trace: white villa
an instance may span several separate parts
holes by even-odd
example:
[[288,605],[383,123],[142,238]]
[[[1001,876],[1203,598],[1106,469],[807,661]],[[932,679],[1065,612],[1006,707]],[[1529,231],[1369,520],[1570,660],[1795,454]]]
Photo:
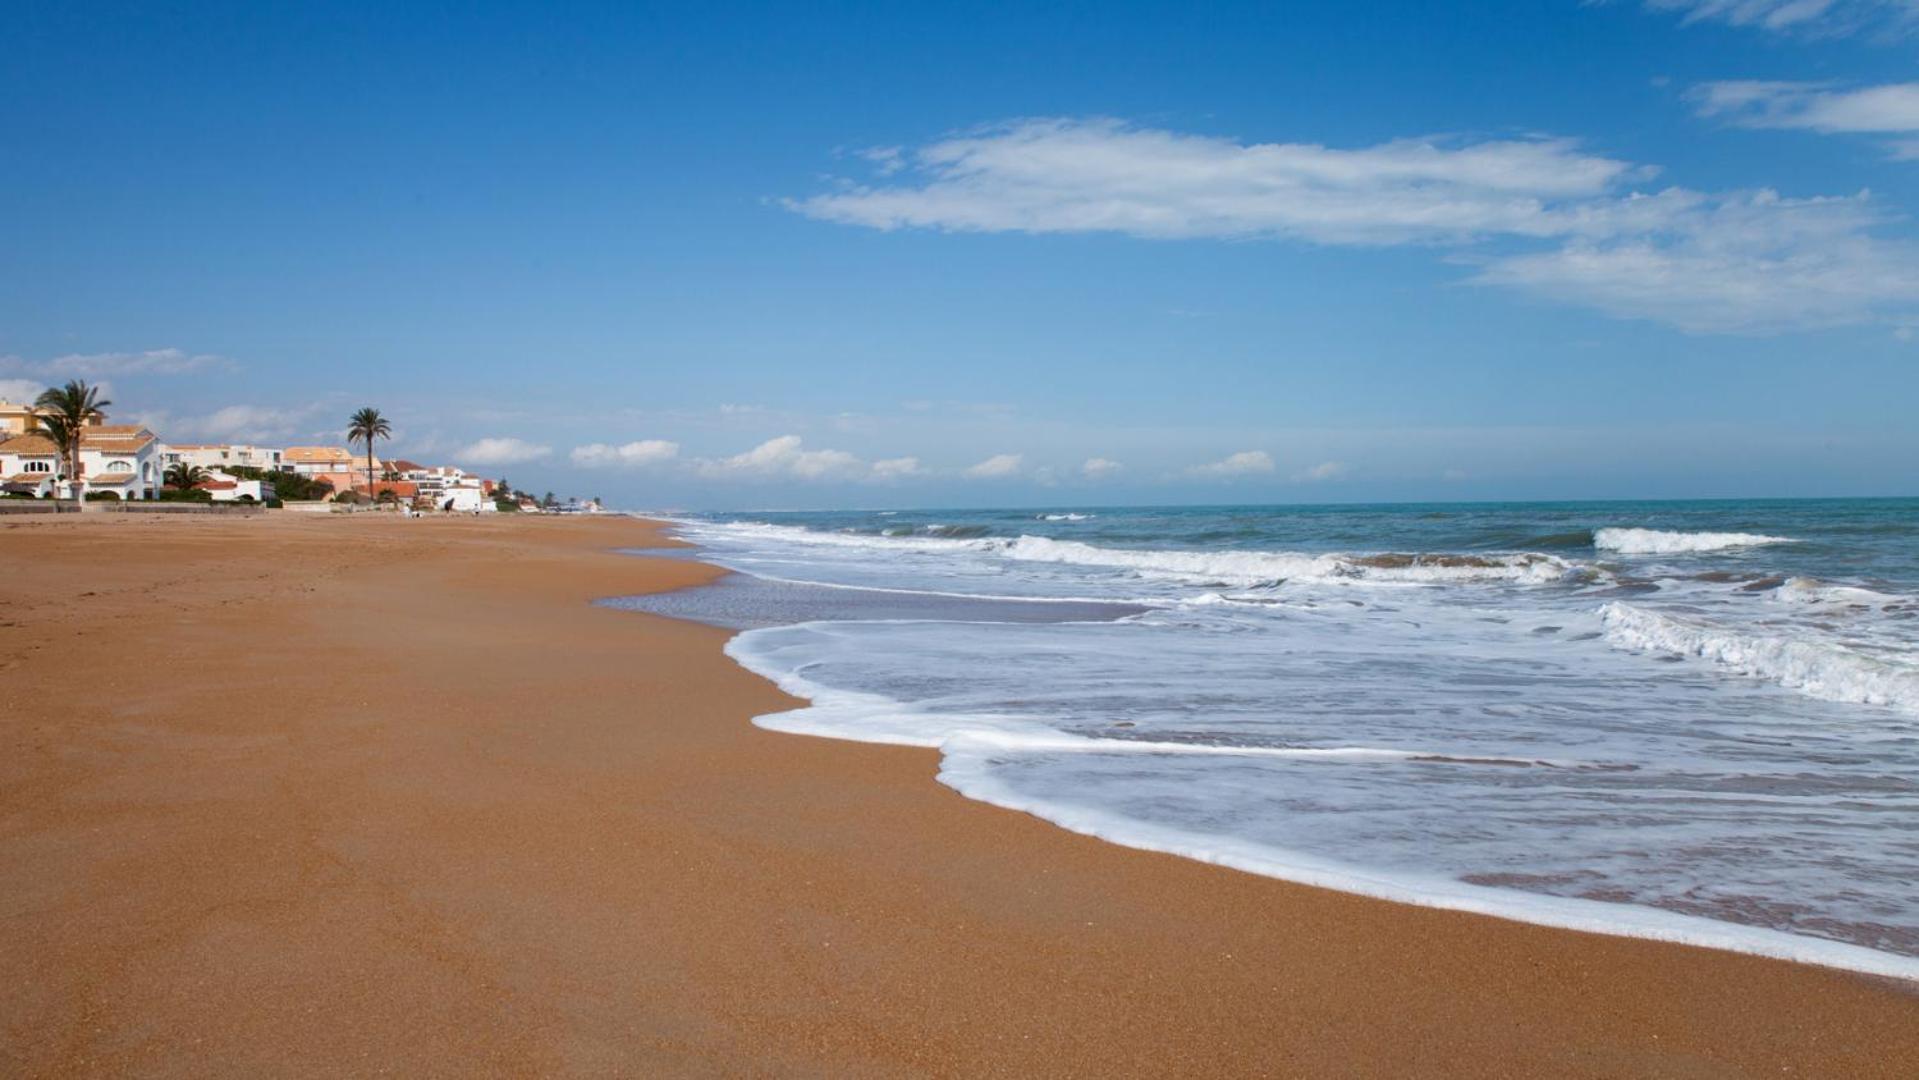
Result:
[[148,499],[156,497],[163,483],[160,443],[153,433],[140,425],[100,425],[86,427],[81,441],[78,485],[72,485],[58,480],[65,468],[55,444],[43,435],[35,433],[13,435],[0,442],[0,484],[6,492],[44,496],[54,494],[70,497],[77,492],[110,492],[122,499]]
[[270,471],[283,469],[283,450],[242,444],[169,444],[163,448],[163,462],[168,467],[182,463],[211,470],[239,467],[247,467]]
[[199,485],[200,489],[208,492],[213,502],[244,502],[263,503],[274,494],[269,480],[243,479],[218,470],[212,470],[209,474],[209,479]]
[[421,498],[440,510],[465,513],[496,511],[497,507],[489,494],[486,481],[456,466],[423,466],[401,458],[387,462],[387,468],[403,481],[414,483]]

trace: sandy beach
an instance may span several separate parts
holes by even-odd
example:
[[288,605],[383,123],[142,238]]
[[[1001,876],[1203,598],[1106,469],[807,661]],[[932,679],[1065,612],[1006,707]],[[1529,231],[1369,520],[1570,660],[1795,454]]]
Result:
[[1908,1076],[1919,1057],[1919,993],[1905,984],[1701,949],[1570,932],[1352,897],[1105,844],[960,797],[934,782],[935,752],[765,733],[748,720],[794,703],[722,655],[725,631],[591,605],[592,599],[698,585],[721,572],[692,561],[636,558],[615,549],[662,543],[657,526],[625,519],[465,518],[274,514],[244,519],[92,514],[0,520],[0,666],[7,684],[0,736],[0,969],[0,1074],[55,1075],[1015,1075]]

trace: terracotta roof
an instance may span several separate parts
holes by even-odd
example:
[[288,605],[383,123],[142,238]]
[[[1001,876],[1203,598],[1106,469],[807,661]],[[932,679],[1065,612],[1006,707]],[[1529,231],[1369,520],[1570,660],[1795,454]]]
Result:
[[49,439],[44,436],[35,434],[22,434],[0,441],[0,453],[4,453],[29,456],[49,456],[59,453],[57,446]]
[[53,474],[49,472],[23,472],[7,478],[5,482],[11,484],[38,483],[52,478]]
[[119,444],[130,443],[137,447],[141,447],[157,441],[156,436],[146,428],[136,425],[97,425],[83,429],[82,447],[97,446],[101,444]]
[[118,472],[116,473],[103,473],[85,476],[81,478],[88,486],[107,485],[120,485],[128,483],[135,479],[134,474],[127,472]]
[[230,490],[238,487],[238,481],[209,480],[201,482],[197,487],[204,490]]

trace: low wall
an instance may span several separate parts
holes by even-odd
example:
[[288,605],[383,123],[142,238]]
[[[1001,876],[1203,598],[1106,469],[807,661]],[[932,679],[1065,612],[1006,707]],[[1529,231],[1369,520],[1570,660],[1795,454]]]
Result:
[[71,502],[50,500],[0,499],[0,514],[43,514],[80,512],[81,507]]
[[265,509],[257,505],[246,505],[234,503],[211,503],[165,502],[135,500],[115,503],[104,501],[90,503],[87,508],[91,512],[182,514],[213,514],[229,516],[251,516],[263,513]]

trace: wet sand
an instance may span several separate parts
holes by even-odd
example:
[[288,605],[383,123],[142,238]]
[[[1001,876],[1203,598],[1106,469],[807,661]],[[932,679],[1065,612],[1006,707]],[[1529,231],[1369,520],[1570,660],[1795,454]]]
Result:
[[587,602],[711,581],[716,569],[611,552],[653,541],[653,526],[625,520],[270,515],[244,519],[94,515],[0,518],[0,986],[0,1075],[492,1074],[1910,1076],[1919,1055],[1919,994],[1903,984],[1708,950],[1569,932],[1347,896],[1109,845],[959,797],[934,782],[935,753],[764,733],[747,719],[793,702],[720,654],[727,632]]

